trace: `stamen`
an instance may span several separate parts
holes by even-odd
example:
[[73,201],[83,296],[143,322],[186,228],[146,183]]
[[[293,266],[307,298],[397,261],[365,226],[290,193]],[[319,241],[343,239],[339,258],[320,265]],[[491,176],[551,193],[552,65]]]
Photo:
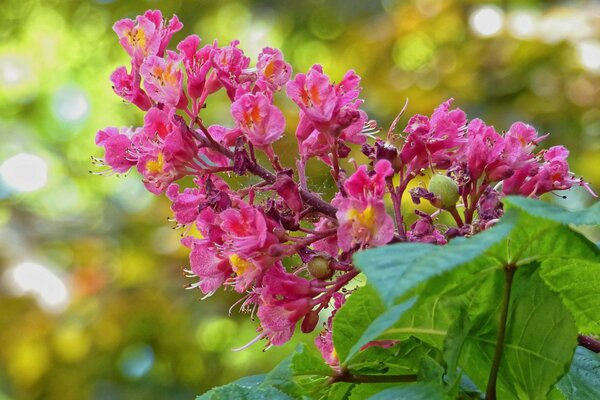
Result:
[[233,352],[238,352],[247,348],[266,337],[266,335],[265,333],[261,333],[246,344],[238,348],[232,349]]

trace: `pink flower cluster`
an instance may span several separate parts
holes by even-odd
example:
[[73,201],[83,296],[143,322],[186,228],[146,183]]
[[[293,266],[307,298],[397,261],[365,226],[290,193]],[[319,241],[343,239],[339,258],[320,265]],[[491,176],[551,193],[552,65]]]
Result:
[[[345,289],[359,273],[352,264],[353,252],[393,242],[413,241],[443,244],[452,237],[471,235],[491,226],[502,214],[501,196],[509,194],[532,196],[586,184],[569,172],[565,147],[536,150],[543,138],[530,126],[517,121],[502,135],[479,119],[468,121],[462,109],[451,109],[451,99],[438,107],[431,117],[413,115],[401,134],[394,133],[398,117],[384,138],[368,141],[379,129],[361,108],[360,78],[351,70],[337,83],[333,83],[319,64],[296,76],[278,49],[264,48],[253,67],[236,42],[220,48],[216,42],[200,47],[200,37],[191,34],[176,45],[176,50],[167,50],[171,37],[183,27],[175,15],[167,23],[159,11],[147,11],[143,16],[118,21],[113,27],[131,60],[131,68],[119,67],[111,76],[116,94],[146,112],[143,126],[136,128],[106,128],[97,132],[96,143],[104,148],[105,157],[95,161],[107,166],[109,171],[125,173],[135,166],[149,191],[155,194],[167,193],[177,225],[197,228],[187,231],[182,243],[190,249],[189,274],[198,280],[188,287],[197,288],[208,296],[224,286],[241,294],[241,310],[257,315],[261,323],[255,340],[266,339],[269,345],[280,345],[290,340],[298,323],[304,333],[315,330],[322,310],[331,306],[337,311],[351,290]],[[299,122],[294,131],[299,148],[296,169],[284,167],[272,146],[286,131],[286,119],[274,100],[285,95],[299,107]],[[332,199],[324,199],[308,187],[304,166],[312,159],[327,163],[338,191]],[[201,114],[210,96],[222,89],[230,100],[231,121],[224,125],[205,125]],[[401,202],[407,190],[416,204],[425,199],[440,209],[431,215],[417,210],[408,227]],[[331,338],[331,316],[325,329],[315,342],[331,365],[338,363]],[[248,174],[258,177],[258,182],[235,190],[221,177]],[[423,183],[408,191],[409,182],[443,174],[445,187],[426,188]],[[439,213],[448,212],[457,224],[449,226],[437,222]],[[358,158],[361,151],[367,161],[362,165],[342,162],[352,153]],[[193,187],[180,188],[176,181],[185,176],[193,176]],[[288,270],[283,265],[297,259],[298,266]],[[264,153],[267,167],[258,161],[257,152]]]

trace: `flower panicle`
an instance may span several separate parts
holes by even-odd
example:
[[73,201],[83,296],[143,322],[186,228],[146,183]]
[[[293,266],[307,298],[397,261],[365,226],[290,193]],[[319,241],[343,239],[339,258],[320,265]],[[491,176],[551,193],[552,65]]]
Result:
[[[501,197],[514,194],[533,197],[579,185],[594,193],[585,181],[573,175],[567,162],[568,150],[561,145],[540,151],[537,146],[546,138],[529,125],[518,121],[503,134],[479,119],[469,120],[461,109],[452,107],[452,98],[438,106],[431,116],[413,115],[400,133],[399,126],[407,108],[407,101],[389,129],[384,129],[362,109],[360,77],[351,69],[336,84],[318,64],[295,76],[280,50],[266,47],[260,53],[254,66],[236,41],[221,47],[216,42],[202,46],[198,35],[187,36],[170,51],[171,37],[183,27],[177,16],[165,21],[160,11],[148,11],[135,19],[118,20],[113,28],[132,63],[118,68],[110,76],[116,95],[146,112],[141,127],[108,127],[97,132],[96,144],[104,149],[104,158],[93,158],[93,165],[109,168],[103,172],[122,174],[136,168],[147,189],[155,195],[165,194],[170,201],[176,227],[184,228],[181,241],[189,250],[189,267],[184,274],[197,280],[185,288],[201,290],[205,298],[226,287],[240,294],[241,311],[261,320],[257,336],[244,347],[265,339],[268,347],[282,345],[291,338],[298,323],[304,333],[315,330],[322,310],[339,309],[355,287],[356,270],[352,264],[352,255],[357,251],[390,243],[411,241],[443,245],[453,237],[473,235],[492,226],[503,215]],[[283,137],[287,121],[276,100],[285,96],[298,106],[298,123],[294,129],[298,148],[296,168],[285,167],[272,145]],[[325,199],[308,185],[305,166],[313,158],[328,165],[337,191],[333,199]],[[213,94],[223,90],[230,101],[228,122],[205,126],[202,113]],[[332,367],[338,363],[331,339],[331,316],[315,343]],[[256,175],[260,182],[234,190],[222,175]],[[429,213],[417,210],[413,216],[403,214],[407,197],[415,204],[426,201],[436,210]],[[455,224],[450,226],[439,223],[439,214],[448,212]],[[283,265],[294,256],[300,262],[291,273]],[[178,181],[185,176],[193,177],[193,186],[181,188]],[[361,166],[352,155],[361,152],[368,158]],[[256,153],[263,153],[269,165],[261,165]],[[387,342],[369,345],[395,345]]]

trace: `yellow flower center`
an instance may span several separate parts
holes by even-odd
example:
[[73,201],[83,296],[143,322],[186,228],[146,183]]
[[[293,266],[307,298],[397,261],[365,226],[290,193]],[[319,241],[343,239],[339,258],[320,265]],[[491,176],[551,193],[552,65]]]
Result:
[[173,63],[168,63],[165,69],[164,69],[159,66],[155,66],[152,72],[153,77],[158,80],[161,86],[165,86],[165,83],[171,86],[177,85],[177,78],[173,70]]
[[232,254],[229,258],[233,271],[239,276],[243,275],[248,269],[252,269],[255,267],[253,263],[243,258],[236,254]]
[[128,32],[127,33],[127,38],[130,45],[134,47],[138,47],[142,49],[145,49],[146,45],[146,37],[145,33],[142,29],[136,28],[134,28]]
[[348,213],[348,218],[352,220],[357,222],[364,227],[372,231],[375,226],[375,211],[373,207],[369,205],[361,212],[356,209],[351,209]]
[[163,172],[164,168],[164,156],[162,152],[159,152],[157,157],[156,160],[148,160],[146,163],[145,167],[148,172],[157,174]]

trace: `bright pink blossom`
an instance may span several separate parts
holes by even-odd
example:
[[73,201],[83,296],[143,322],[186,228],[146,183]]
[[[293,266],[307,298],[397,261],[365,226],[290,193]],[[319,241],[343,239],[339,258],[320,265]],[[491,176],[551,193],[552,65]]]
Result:
[[387,214],[383,201],[375,198],[362,199],[344,198],[339,198],[334,204],[339,208],[336,214],[339,224],[337,236],[338,238],[338,246],[344,251],[349,251],[357,245],[361,247],[368,246],[380,246],[386,244],[392,240],[394,235],[394,223],[391,217]]
[[333,323],[333,319],[336,313],[346,301],[346,297],[341,293],[337,292],[332,295],[333,301],[333,310],[326,323],[325,329],[315,339],[314,343],[321,353],[326,363],[335,368],[339,368],[339,358],[333,344],[333,332],[332,327]]
[[259,73],[259,77],[266,81],[269,89],[273,91],[279,91],[289,80],[292,73],[292,66],[283,60],[283,55],[280,50],[267,47],[266,46],[258,56],[257,68]]
[[190,35],[178,44],[177,48],[183,55],[183,62],[187,76],[187,92],[192,99],[204,98],[209,94],[206,90],[206,82],[208,73],[212,66],[211,58],[213,50],[215,49],[215,45],[207,45],[200,49],[198,49],[201,39],[196,35]]
[[135,21],[128,19],[123,19],[118,21],[114,24],[113,29],[119,37],[119,41],[123,47],[131,57],[134,67],[139,67],[145,58],[155,55],[162,58],[165,49],[173,34],[181,29],[183,25],[180,22],[177,16],[173,16],[167,26],[164,22],[162,14],[159,10],[147,10],[143,16],[138,16]]
[[218,251],[215,245],[211,240],[205,239],[195,239],[191,237],[186,237],[182,243],[191,249],[190,256],[189,255],[191,271],[200,278],[198,285],[203,293],[208,294],[217,290],[231,275],[233,271],[228,260],[217,256]]
[[112,168],[112,170],[118,173],[126,173],[131,167],[135,165],[137,161],[134,155],[131,153],[132,137],[140,133],[141,129],[107,127],[103,130],[98,131],[96,135],[96,144],[105,148],[105,154],[104,163]]
[[289,98],[293,100],[300,108],[312,121],[323,122],[328,122],[332,119],[333,112],[336,106],[336,95],[334,86],[331,83],[328,76],[323,73],[323,68],[319,65],[313,65],[307,74],[297,74],[294,79],[289,82],[286,87],[286,92]]
[[111,74],[110,79],[113,84],[113,89],[116,94],[125,100],[137,106],[144,111],[148,110],[152,106],[152,102],[144,90],[140,88],[141,80],[139,73],[134,69],[131,74],[128,73],[126,67],[123,66],[118,68]]
[[400,158],[410,172],[417,173],[430,164],[443,168],[449,166],[449,154],[465,141],[463,133],[467,120],[464,112],[459,109],[449,110],[453,99],[450,99],[440,105],[434,112],[430,118],[422,115],[416,115],[411,118],[404,130],[408,135],[400,153]]
[[264,147],[270,145],[279,139],[282,135],[285,128],[285,119],[282,112],[278,108],[272,104],[270,99],[262,93],[253,94],[247,93],[236,100],[231,106],[231,113],[238,127],[256,147]]
[[237,48],[239,41],[232,41],[230,45],[222,48],[216,48],[211,52],[212,63],[216,76],[220,83],[225,89],[230,99],[233,100],[235,96],[235,92],[239,82],[240,77],[244,69],[248,68],[250,61],[249,57],[246,57],[241,49]]
[[467,131],[467,141],[463,146],[463,150],[466,154],[467,167],[470,178],[475,181],[486,171],[490,181],[494,181],[504,168],[505,164],[496,162],[500,156],[504,148],[504,140],[502,136],[497,133],[493,127],[486,125],[481,119],[474,119],[469,123]]
[[155,56],[148,57],[141,66],[140,73],[144,81],[144,87],[150,96],[155,102],[167,105],[173,107],[184,108],[187,102],[186,98],[182,91],[182,81],[183,77],[179,65],[182,59],[181,57],[172,52],[168,52],[168,59]]
[[349,196],[350,196],[356,199],[365,199],[372,197],[379,199],[383,198],[386,188],[386,178],[392,176],[394,172],[390,162],[387,160],[379,160],[374,167],[374,173],[370,175],[367,172],[367,167],[364,165],[360,166],[356,172],[345,181],[344,186]]
[[286,272],[281,266],[275,266],[268,271],[263,278],[259,306],[257,314],[261,322],[261,326],[270,343],[274,345],[281,345],[289,341],[299,320],[306,316],[311,310],[313,306],[312,298],[316,293],[307,280]]

